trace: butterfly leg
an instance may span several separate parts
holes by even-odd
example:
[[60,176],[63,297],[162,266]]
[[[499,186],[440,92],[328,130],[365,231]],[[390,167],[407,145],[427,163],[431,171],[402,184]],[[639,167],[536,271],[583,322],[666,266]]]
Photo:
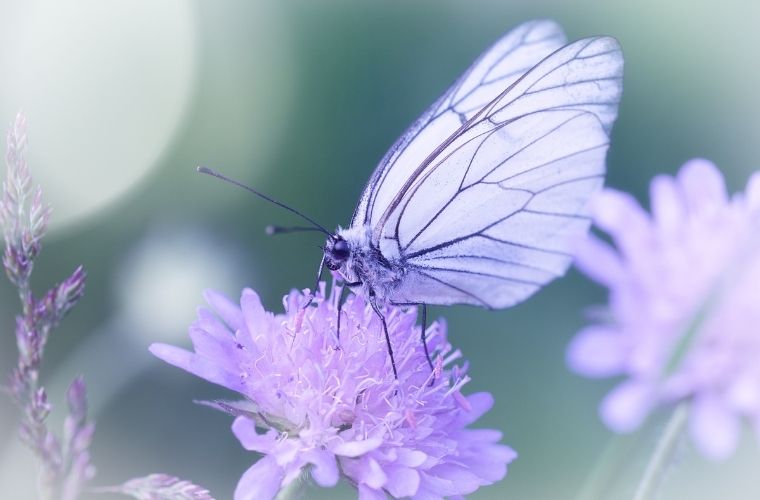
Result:
[[310,297],[307,303],[303,307],[304,309],[308,307],[313,301],[316,293],[317,287],[318,289],[325,262],[325,256],[323,255],[319,266],[315,284]]
[[[394,305],[401,306],[421,306],[421,311],[422,323],[421,338],[427,362],[431,370],[434,371],[434,366],[429,351],[427,344],[426,338],[427,320],[427,308],[425,303],[410,303],[390,302]],[[435,380],[433,379],[430,385],[432,386]]]
[[337,330],[336,335],[339,341],[340,334],[341,315],[343,304],[344,303],[343,296],[345,289],[358,286],[362,284],[361,280],[354,282],[345,282],[344,286],[341,290],[337,306]]
[[398,380],[397,370],[394,356],[385,318],[376,303],[375,296],[372,290],[370,290],[369,297],[369,301],[373,309],[378,316],[381,320],[389,354],[395,379]]
[[341,288],[338,299],[337,308],[336,334],[336,342],[337,344],[335,348],[336,350],[340,349],[340,333],[342,310],[344,299],[343,300],[345,288]]
[[421,304],[422,317],[422,321],[421,340],[423,345],[426,358],[431,371],[434,371],[433,363],[431,358],[429,352],[426,339],[427,319],[427,308],[425,302]]

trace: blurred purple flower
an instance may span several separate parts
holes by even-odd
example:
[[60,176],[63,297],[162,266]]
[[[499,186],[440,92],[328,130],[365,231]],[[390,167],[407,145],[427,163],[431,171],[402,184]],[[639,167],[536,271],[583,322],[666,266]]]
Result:
[[500,443],[500,431],[467,428],[493,406],[492,396],[483,392],[464,397],[459,391],[468,380],[465,366],[451,364],[462,356],[447,343],[445,325],[437,321],[428,330],[429,344],[436,356],[435,379],[425,359],[414,311],[390,306],[384,309],[397,358],[399,381],[394,380],[379,319],[362,297],[352,295],[344,303],[340,339],[335,338],[339,288],[334,288],[326,298],[323,284],[311,307],[302,308],[308,296],[295,290],[284,298],[285,315],[265,312],[255,291],[244,289],[239,306],[215,292],[206,292],[206,298],[220,319],[204,308],[190,330],[195,352],[155,343],[150,350],[162,360],[244,395],[242,402],[217,402],[211,404],[237,416],[231,429],[246,449],[264,454],[240,479],[235,495],[236,500],[271,498],[308,470],[318,486],[333,487],[342,475],[358,489],[360,499],[381,499],[388,493],[396,497],[435,498],[464,495],[502,479],[516,453]]
[[652,181],[650,191],[652,215],[647,214],[631,196],[611,189],[605,190],[592,207],[595,224],[610,235],[614,247],[591,235],[582,242],[577,253],[577,266],[592,279],[609,288],[609,320],[590,325],[580,332],[568,348],[568,363],[575,372],[592,377],[622,376],[626,378],[603,401],[600,412],[605,423],[617,433],[635,430],[655,407],[685,401],[690,403],[689,431],[699,450],[706,456],[718,460],[733,453],[744,417],[760,435],[760,241],[760,172],[752,175],[745,193],[728,197],[721,172],[707,160],[693,160],[684,165],[676,177],[660,176]]

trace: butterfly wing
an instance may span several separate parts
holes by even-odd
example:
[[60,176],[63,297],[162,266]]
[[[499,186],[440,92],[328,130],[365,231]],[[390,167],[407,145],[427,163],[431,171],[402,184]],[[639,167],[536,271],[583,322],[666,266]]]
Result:
[[[479,86],[491,83],[490,77],[472,77],[482,68],[480,60],[411,130],[388,155],[375,173],[356,213],[373,228],[373,242],[386,258],[403,262],[407,274],[390,298],[397,302],[422,302],[434,304],[464,303],[502,309],[525,299],[546,283],[565,272],[571,260],[568,247],[573,238],[587,230],[589,223],[584,211],[587,200],[602,184],[610,130],[615,117],[622,89],[623,58],[618,43],[610,37],[597,37],[578,41],[551,52],[480,107],[467,103],[468,98],[480,95]],[[541,22],[527,27],[521,43],[528,43],[534,28],[557,26]],[[452,134],[446,135],[447,127],[457,126]],[[509,53],[499,64],[508,63]]]
[[400,187],[412,176],[416,168],[449,137],[460,129],[462,125],[542,59],[567,43],[561,27],[552,20],[537,20],[522,24],[505,35],[484,52],[458,80],[396,141],[376,168],[367,185],[354,212],[351,225],[376,227],[378,221],[392,200],[398,195]]
[[492,308],[508,307],[524,299],[567,270],[571,260],[568,248],[573,239],[587,230],[590,222],[584,211],[588,200],[602,185],[610,133],[622,90],[623,57],[617,41],[608,37],[594,37],[569,44],[549,55],[473,116],[427,163],[421,163],[389,204],[374,230],[382,253],[389,258],[403,261],[408,272],[392,299],[398,302],[423,302],[437,304],[467,303]]

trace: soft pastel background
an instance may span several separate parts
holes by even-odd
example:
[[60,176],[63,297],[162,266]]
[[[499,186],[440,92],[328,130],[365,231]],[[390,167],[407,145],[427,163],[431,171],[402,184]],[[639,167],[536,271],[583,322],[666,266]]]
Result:
[[[159,470],[192,479],[210,488],[219,499],[230,498],[236,481],[255,457],[242,450],[229,431],[230,417],[193,404],[192,399],[225,396],[224,392],[151,358],[145,347],[156,340],[187,344],[186,332],[205,287],[216,287],[235,297],[244,285],[258,289],[270,309],[280,309],[280,298],[289,288],[311,286],[323,242],[313,234],[269,238],[263,233],[267,223],[298,223],[291,216],[235,188],[194,173],[196,164],[211,165],[302,209],[327,226],[347,223],[361,188],[386,148],[486,46],[511,27],[535,17],[555,17],[572,38],[605,33],[619,38],[626,56],[625,90],[609,158],[609,184],[630,191],[646,202],[648,179],[660,172],[673,173],[688,157],[705,156],[720,164],[732,190],[740,189],[751,172],[760,166],[760,68],[758,64],[760,4],[751,1],[659,2],[467,1],[370,2],[336,1],[132,1],[29,2],[0,0],[0,123],[4,130],[20,108],[29,116],[32,171],[54,206],[53,228],[34,274],[39,291],[82,263],[90,274],[86,297],[50,340],[44,375],[56,404],[72,375],[83,373],[91,389],[91,405],[99,426],[93,450],[100,485]],[[614,381],[589,381],[570,374],[564,364],[564,347],[584,321],[584,309],[604,301],[603,292],[573,272],[523,305],[499,313],[464,307],[432,310],[448,319],[452,339],[473,363],[470,389],[494,392],[497,405],[481,424],[501,429],[520,454],[503,483],[479,491],[473,498],[568,499],[595,493],[604,499],[630,498],[661,420],[633,436],[616,440],[600,423],[595,408]],[[747,431],[739,452],[724,464],[708,463],[685,446],[661,496],[670,499],[752,499],[760,497],[758,442]],[[16,410],[0,399],[0,482],[3,498],[30,498],[34,491],[34,464],[15,436]],[[13,289],[3,280],[0,291],[0,373],[9,372],[16,356],[11,325],[17,306]],[[307,491],[306,498],[351,498],[350,489]]]

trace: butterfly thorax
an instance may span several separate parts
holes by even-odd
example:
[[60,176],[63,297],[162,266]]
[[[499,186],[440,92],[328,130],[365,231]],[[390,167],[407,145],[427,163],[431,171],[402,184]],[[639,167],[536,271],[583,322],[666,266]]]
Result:
[[325,248],[325,263],[328,268],[338,272],[347,283],[361,283],[361,287],[367,296],[375,295],[380,301],[384,301],[393,295],[393,291],[401,284],[404,276],[404,266],[396,260],[386,258],[371,241],[371,230],[367,227],[352,227],[346,229],[338,228],[335,238],[328,239]]

